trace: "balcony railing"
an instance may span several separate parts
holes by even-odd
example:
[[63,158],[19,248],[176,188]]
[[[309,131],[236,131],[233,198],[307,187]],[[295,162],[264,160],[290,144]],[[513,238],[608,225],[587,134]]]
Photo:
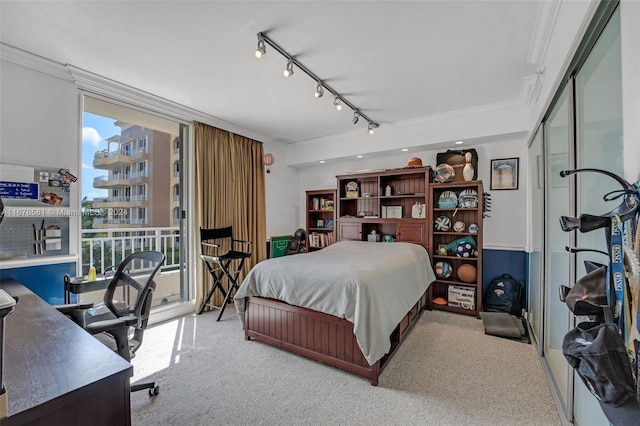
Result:
[[144,177],[148,177],[148,171],[146,170],[142,170],[144,171],[135,172],[131,173],[129,178],[132,179],[140,178]]
[[131,201],[148,201],[148,195],[146,194],[138,194],[136,195],[132,195],[131,197]]
[[82,229],[82,263],[88,265],[95,265],[98,274],[103,274],[107,267],[120,264],[124,258],[133,252],[149,250],[160,251],[165,255],[166,259],[161,270],[176,269],[180,267],[180,254],[179,227],[160,227],[158,228],[128,228]]
[[[106,224],[111,225],[144,225],[148,223],[148,219],[144,218],[115,218],[110,217],[106,218],[96,218],[92,221],[94,225],[102,225]],[[105,231],[101,229],[101,233]]]

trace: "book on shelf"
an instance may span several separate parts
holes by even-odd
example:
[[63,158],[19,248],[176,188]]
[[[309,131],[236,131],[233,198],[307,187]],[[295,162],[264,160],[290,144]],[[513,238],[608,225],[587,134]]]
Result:
[[309,235],[309,241],[310,247],[317,248],[323,248],[333,243],[333,234],[331,233],[314,232]]
[[313,197],[311,200],[310,210],[333,210],[334,208],[334,204],[333,200],[322,197]]

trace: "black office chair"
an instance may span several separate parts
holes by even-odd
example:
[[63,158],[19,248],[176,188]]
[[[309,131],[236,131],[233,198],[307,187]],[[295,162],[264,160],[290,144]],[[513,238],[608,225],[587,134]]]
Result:
[[[105,293],[103,300],[113,317],[87,324],[85,312],[94,305],[85,303],[55,306],[61,312],[69,317],[99,340],[119,353],[125,360],[130,361],[142,344],[144,331],[147,327],[152,298],[156,285],[153,279],[166,259],[162,253],[155,251],[144,251],[131,254],[119,265]],[[149,395],[153,396],[159,394],[159,387],[153,382],[131,385],[131,392],[149,388]]]
[[[199,310],[200,315],[207,306],[220,310],[217,321],[220,321],[225,308],[231,299],[233,291],[238,289],[237,279],[246,259],[251,257],[250,249],[251,242],[233,238],[233,231],[232,226],[224,228],[206,229],[200,228],[201,252],[200,257],[204,262],[209,272],[213,278],[213,285],[204,300]],[[209,303],[210,300],[217,288],[225,298],[221,306],[216,306]],[[222,284],[222,280],[226,276],[228,280],[228,286],[226,291]],[[238,246],[243,247],[245,251],[235,250]],[[229,269],[234,266],[234,270]],[[222,254],[225,250],[229,250]]]

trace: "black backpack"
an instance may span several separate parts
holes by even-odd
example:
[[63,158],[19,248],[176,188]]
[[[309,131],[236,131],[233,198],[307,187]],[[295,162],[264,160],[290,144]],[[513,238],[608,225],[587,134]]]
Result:
[[524,290],[524,282],[515,280],[510,274],[504,274],[492,280],[485,295],[483,306],[485,311],[490,312],[505,312],[520,317],[522,313]]

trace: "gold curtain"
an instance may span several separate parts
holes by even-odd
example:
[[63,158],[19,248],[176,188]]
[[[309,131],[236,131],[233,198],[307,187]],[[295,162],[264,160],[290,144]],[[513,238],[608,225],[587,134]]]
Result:
[[[253,242],[251,248],[252,256],[245,263],[238,279],[239,285],[247,273],[257,262],[266,258],[266,220],[264,167],[262,162],[263,154],[263,146],[260,142],[194,121],[195,173],[195,209],[196,229],[203,228],[219,228],[233,226],[234,238]],[[198,309],[212,286],[213,281],[203,262],[199,260],[196,272],[196,309]],[[217,291],[209,302],[219,307],[224,300]],[[200,242],[199,232],[196,236],[198,251]],[[223,285],[227,289],[227,283],[224,279]]]

